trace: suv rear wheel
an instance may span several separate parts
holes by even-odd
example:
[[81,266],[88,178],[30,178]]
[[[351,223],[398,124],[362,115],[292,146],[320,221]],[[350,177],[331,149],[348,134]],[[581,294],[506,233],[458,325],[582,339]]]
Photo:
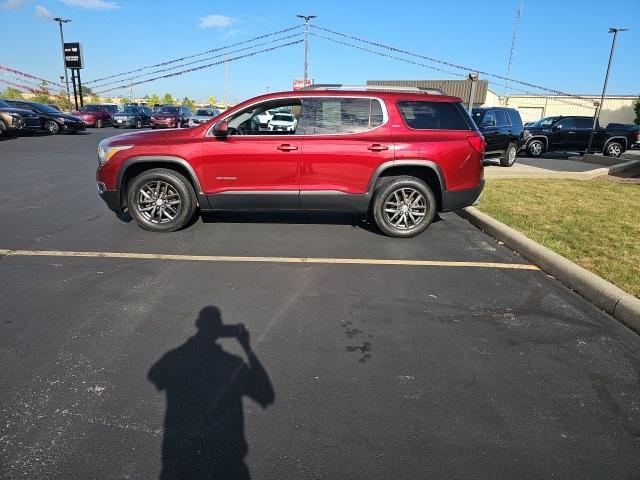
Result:
[[622,145],[620,143],[616,142],[610,142],[607,146],[604,152],[604,155],[607,156],[616,157],[620,157],[622,153],[623,149]]
[[508,147],[503,158],[500,159],[501,165],[505,167],[509,167],[513,166],[516,160],[517,152],[517,146],[513,143],[509,143]]
[[417,178],[409,176],[391,177],[376,190],[372,202],[373,206],[372,210],[375,222],[382,232],[392,237],[405,238],[413,237],[423,232],[432,222],[436,213],[436,203],[434,195],[430,187]]
[[135,177],[129,184],[127,195],[127,203],[129,212],[133,219],[144,229],[156,232],[169,232],[181,229],[190,221],[196,211],[196,201],[194,189],[184,176],[172,170],[160,169],[153,169],[142,173]]

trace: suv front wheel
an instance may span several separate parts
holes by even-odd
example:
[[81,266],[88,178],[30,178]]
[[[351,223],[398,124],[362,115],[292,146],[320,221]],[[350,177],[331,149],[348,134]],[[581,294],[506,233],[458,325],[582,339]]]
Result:
[[413,237],[423,232],[432,222],[436,213],[436,201],[433,193],[429,186],[417,178],[409,176],[391,177],[376,190],[372,201],[373,219],[382,232],[392,237],[403,238]]
[[129,213],[139,226],[147,230],[158,232],[171,232],[181,229],[192,219],[196,209],[196,201],[194,189],[184,176],[172,170],[160,169],[153,169],[144,172],[135,177],[129,184],[127,195],[127,204]]

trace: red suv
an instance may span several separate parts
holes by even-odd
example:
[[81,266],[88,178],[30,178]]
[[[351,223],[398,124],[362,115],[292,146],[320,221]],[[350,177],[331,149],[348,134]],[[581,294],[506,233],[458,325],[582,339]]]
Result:
[[[131,133],[105,139],[99,144],[98,192],[111,209],[120,214],[126,209],[140,226],[151,231],[175,231],[185,226],[197,210],[340,210],[368,212],[383,233],[396,237],[413,237],[426,229],[438,211],[449,211],[471,205],[478,199],[483,187],[483,164],[484,140],[458,98],[433,93],[364,88],[354,91],[339,89],[312,89],[263,95],[244,102],[195,128],[154,132]],[[270,130],[261,126],[258,117],[267,111],[285,112],[293,116],[293,129],[285,131]]]
[[112,104],[90,104],[82,107],[71,115],[81,118],[85,126],[90,126],[98,128],[101,128],[106,125],[113,125],[112,115],[118,111],[117,105]]

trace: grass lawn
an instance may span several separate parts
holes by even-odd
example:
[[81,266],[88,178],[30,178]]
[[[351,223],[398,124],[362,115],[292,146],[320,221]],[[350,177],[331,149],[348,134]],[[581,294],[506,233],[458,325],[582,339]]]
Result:
[[600,180],[587,181],[544,179],[489,179],[486,184],[479,209],[587,269],[608,280],[636,297],[640,297],[640,184],[629,184]]

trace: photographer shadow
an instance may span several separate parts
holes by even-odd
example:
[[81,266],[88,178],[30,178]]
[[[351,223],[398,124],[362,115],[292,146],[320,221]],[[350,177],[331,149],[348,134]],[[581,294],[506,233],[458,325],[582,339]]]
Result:
[[[162,450],[162,470],[159,479],[250,479],[250,474],[244,459],[249,449],[244,434],[244,421],[242,397],[246,395],[264,408],[273,403],[275,396],[269,377],[250,347],[249,335],[244,325],[223,325],[220,310],[212,305],[202,309],[196,323],[198,331],[183,344],[163,355],[152,367],[148,373],[148,377],[158,390],[166,392],[166,409]],[[248,358],[248,363],[239,357],[225,351],[216,341],[223,337],[235,337],[243,348]]]

